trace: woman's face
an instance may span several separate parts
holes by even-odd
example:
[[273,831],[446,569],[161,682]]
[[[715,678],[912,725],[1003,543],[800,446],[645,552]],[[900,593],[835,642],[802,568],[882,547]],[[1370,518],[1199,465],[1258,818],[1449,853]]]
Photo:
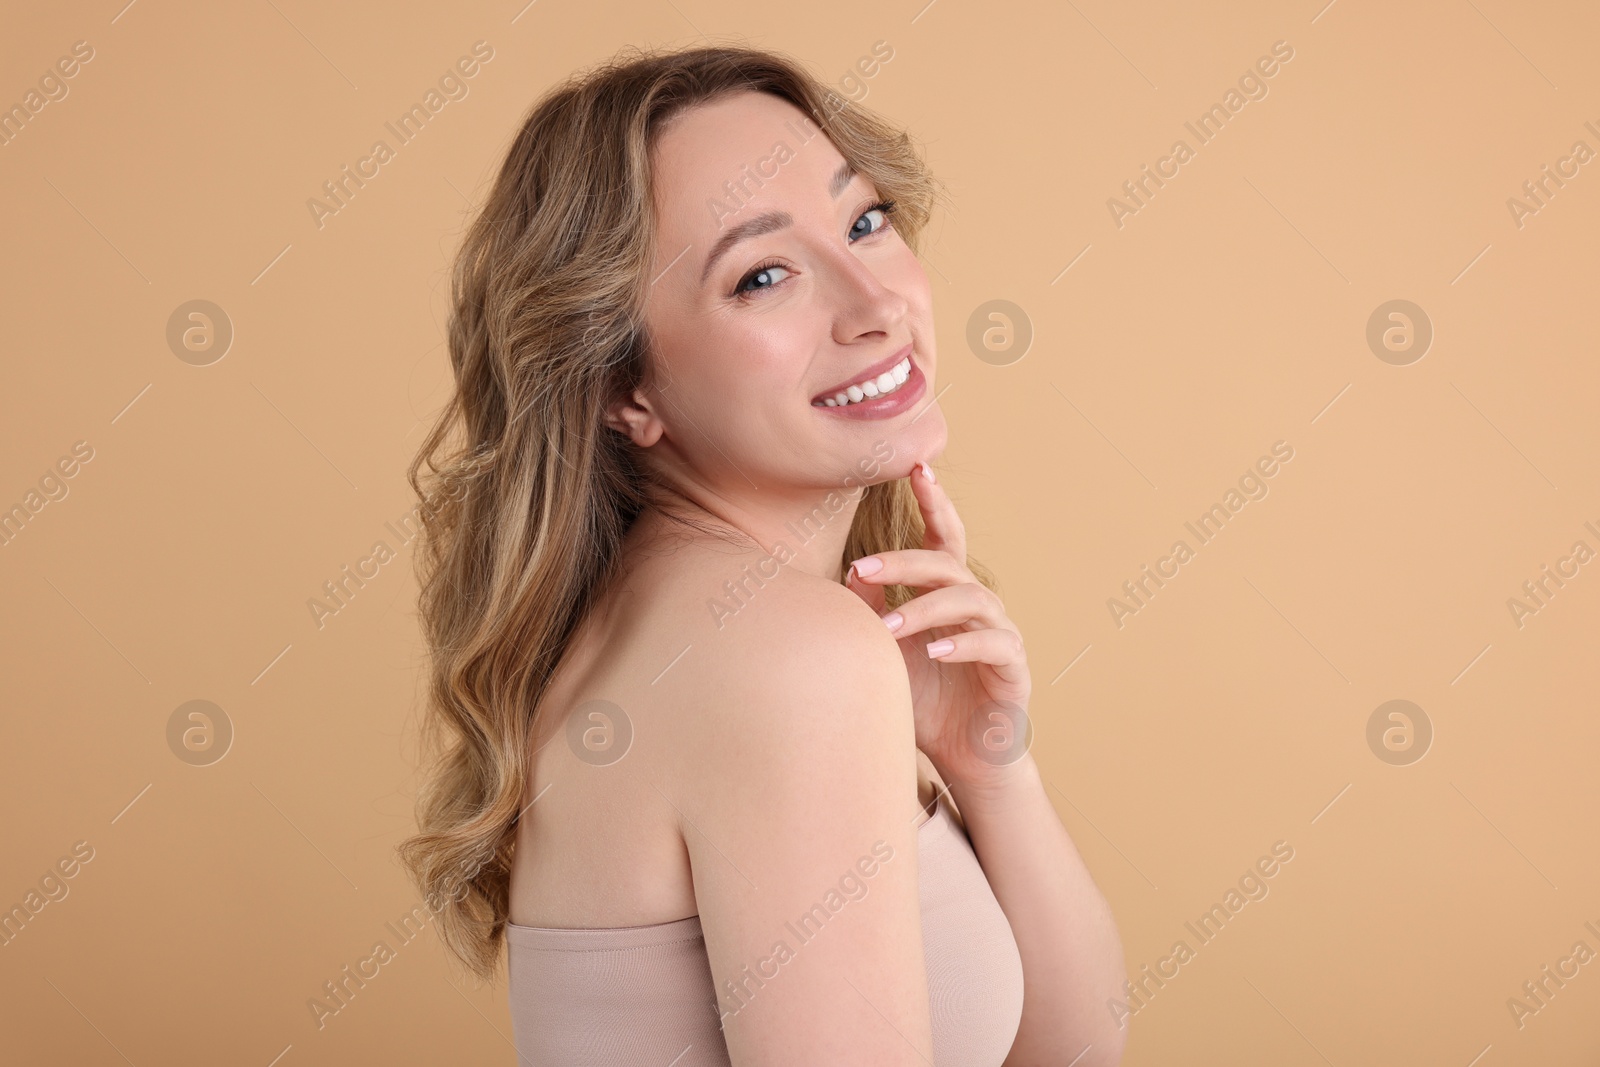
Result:
[[[636,443],[649,447],[697,497],[709,494],[747,507],[754,498],[903,478],[919,461],[935,459],[945,447],[947,428],[935,402],[935,347],[929,280],[865,175],[838,174],[845,161],[821,128],[785,99],[753,91],[732,94],[682,113],[658,136],[653,157],[657,241],[644,319],[655,344],[656,386],[639,393],[625,418]],[[842,393],[864,402],[830,407],[822,398]]]

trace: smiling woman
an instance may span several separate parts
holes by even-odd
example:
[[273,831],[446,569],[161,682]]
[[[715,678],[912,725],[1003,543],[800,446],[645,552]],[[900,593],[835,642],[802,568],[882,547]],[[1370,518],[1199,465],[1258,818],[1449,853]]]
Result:
[[[1124,1039],[1102,1007],[1123,988],[1122,950],[1108,909],[1052,808],[1024,739],[1031,681],[1021,640],[930,464],[945,448],[930,284],[915,249],[939,192],[906,133],[830,92],[794,60],[769,51],[719,47],[626,55],[567,81],[532,107],[456,260],[449,344],[457,389],[409,471],[418,496],[443,502],[423,513],[421,614],[432,661],[427,726],[439,758],[418,798],[419,831],[400,850],[420,889],[437,893],[474,856],[473,874],[438,915],[441,938],[479,976],[495,975],[505,945],[518,1055],[528,1064],[920,1064],[1117,1063]],[[739,169],[812,122],[823,132],[741,191],[726,216],[704,210]],[[783,548],[783,568],[726,628],[708,607]]]

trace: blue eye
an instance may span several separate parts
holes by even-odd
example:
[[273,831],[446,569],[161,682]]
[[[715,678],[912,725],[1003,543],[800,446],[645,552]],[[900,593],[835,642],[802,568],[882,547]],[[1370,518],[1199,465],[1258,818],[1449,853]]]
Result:
[[746,286],[751,282],[764,277],[768,277],[768,283],[760,288],[771,289],[776,283],[769,278],[773,271],[787,271],[786,267],[777,262],[767,262],[755,268],[741,280],[735,291],[736,296],[745,296],[761,289],[747,289]]
[[857,220],[857,228],[861,220],[874,213],[880,213],[883,217],[883,222],[878,227],[862,232],[853,227],[852,236],[866,236],[886,228],[890,225],[890,217],[894,211],[895,203],[891,200],[885,200],[877,203],[868,208]]
[[[893,200],[882,200],[868,207],[857,219],[850,233],[851,244],[859,238],[881,232],[891,226],[890,220],[896,206]],[[770,276],[773,270],[788,272],[789,268],[779,261],[770,260],[755,267],[738,282],[732,295],[743,300],[748,300],[753,293],[774,288],[780,279],[774,282]],[[875,213],[882,215],[882,221],[876,226],[864,230],[860,228],[862,221]],[[763,276],[767,277],[767,283],[753,288],[748,287]]]

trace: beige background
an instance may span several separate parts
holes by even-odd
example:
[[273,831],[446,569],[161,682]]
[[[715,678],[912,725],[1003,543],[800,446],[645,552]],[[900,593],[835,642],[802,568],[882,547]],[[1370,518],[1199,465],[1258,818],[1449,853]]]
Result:
[[[1131,973],[1154,962],[1278,840],[1295,858],[1136,1014],[1125,1064],[1572,1065],[1600,1063],[1600,961],[1591,961],[1519,1029],[1506,1002],[1600,927],[1595,694],[1600,565],[1590,562],[1519,628],[1506,602],[1581,541],[1600,551],[1594,305],[1600,162],[1590,162],[1519,228],[1506,202],[1580,141],[1600,152],[1599,16],[1590,5],[1473,0],[1408,4],[934,3],[756,5],[690,0],[619,4],[325,5],[292,0],[222,5],[111,2],[15,12],[0,42],[0,104],[10,107],[82,39],[95,55],[0,153],[6,254],[0,507],[17,505],[79,440],[94,454],[0,554],[6,628],[0,903],[9,909],[81,840],[95,855],[0,953],[0,1058],[9,1063],[182,1064],[514,1063],[504,988],[459,981],[431,932],[406,947],[320,1032],[305,1004],[416,901],[391,852],[410,827],[419,654],[410,551],[386,526],[414,504],[401,472],[446,392],[444,273],[463,221],[529,104],[556,80],[623,45],[742,41],[787,49],[837,85],[880,39],[895,54],[853,93],[915,133],[959,203],[929,234],[951,444],[940,470],[1029,644],[1039,756],[1059,811],[1118,915]],[[305,204],[481,39],[495,51],[456,99],[319,230]],[[1159,156],[1280,39],[1294,58],[1121,229],[1106,202]],[[1380,760],[1365,738],[1373,709],[1394,698],[1418,704],[1435,733],[1424,759],[1401,767]],[[224,359],[195,367],[168,348],[167,319],[190,299],[215,301],[236,330]],[[191,767],[168,748],[168,719],[195,698],[221,707],[236,733],[222,761]],[[1420,361],[1392,366],[1367,347],[1368,317],[1395,298],[1417,303],[1436,333]],[[1183,530],[1280,439],[1295,453],[1209,545]],[[319,630],[306,602],[382,539],[400,555]],[[965,341],[970,318],[997,298],[1020,307],[1033,343],[980,359]],[[1183,537],[1198,551],[1143,609],[1117,626],[1106,602]]]

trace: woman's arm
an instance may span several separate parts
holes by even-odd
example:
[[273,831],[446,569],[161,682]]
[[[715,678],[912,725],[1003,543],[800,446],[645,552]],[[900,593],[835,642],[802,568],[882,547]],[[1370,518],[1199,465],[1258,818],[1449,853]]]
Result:
[[734,626],[695,647],[698,669],[682,679],[693,692],[694,714],[668,742],[670,775],[660,788],[678,809],[730,1063],[766,1067],[925,1067],[933,1061],[931,1014],[921,925],[914,730],[903,665],[893,639],[850,593],[834,583],[785,581],[770,584],[742,609]]
[[976,789],[951,780],[948,786],[988,880],[1013,930],[1024,968],[1024,1007],[1017,1035],[1003,1067],[1110,1067],[1120,1062],[1127,1035],[1107,1009],[1108,998],[1122,998],[1126,969],[1119,935],[1110,909],[1052,805],[1032,754],[1028,753],[1011,766],[1005,779]]

